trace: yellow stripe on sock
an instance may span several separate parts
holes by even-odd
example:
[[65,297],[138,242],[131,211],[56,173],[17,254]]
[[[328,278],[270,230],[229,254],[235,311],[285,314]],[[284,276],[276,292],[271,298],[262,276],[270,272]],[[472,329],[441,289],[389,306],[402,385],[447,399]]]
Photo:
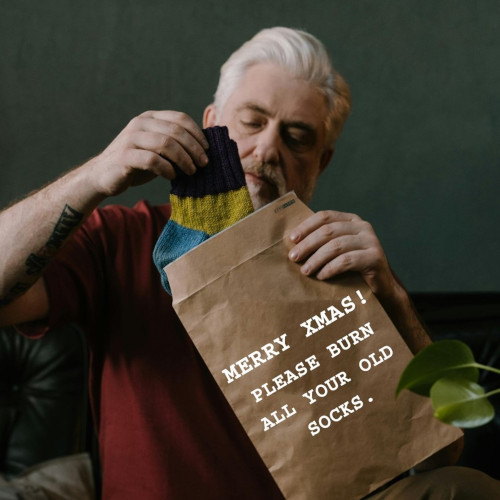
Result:
[[243,186],[242,188],[214,195],[208,195],[199,198],[189,197],[180,197],[173,194],[170,195],[170,201],[172,208],[172,218],[170,219],[183,226],[205,232],[211,235],[215,234],[225,229],[238,221],[253,212],[253,207],[247,187]]

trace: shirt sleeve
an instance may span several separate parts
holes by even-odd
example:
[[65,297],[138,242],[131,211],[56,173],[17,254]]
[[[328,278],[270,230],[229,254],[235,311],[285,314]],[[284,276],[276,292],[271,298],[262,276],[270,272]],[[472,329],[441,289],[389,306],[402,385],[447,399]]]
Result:
[[84,326],[94,322],[99,309],[103,302],[103,288],[104,268],[102,258],[104,254],[103,243],[103,230],[108,224],[105,219],[112,218],[118,225],[120,217],[116,216],[114,209],[96,209],[82,226],[64,245],[45,271],[44,278],[46,284],[49,302],[49,316],[45,320],[17,325],[16,329],[23,335],[33,338],[40,338],[50,329],[69,322],[76,322]]
[[[48,318],[44,321],[17,326],[21,333],[34,338],[42,336],[47,330],[69,322],[79,323],[89,334],[106,328],[105,321],[113,321],[113,317],[124,316],[130,311],[138,296],[150,294],[153,272],[160,288],[160,279],[152,259],[152,250],[157,238],[170,215],[170,205],[164,205],[153,207],[141,200],[133,209],[118,205],[110,205],[95,210],[81,227],[65,244],[46,270],[44,276],[47,289],[50,309]],[[156,297],[156,291],[152,294]]]

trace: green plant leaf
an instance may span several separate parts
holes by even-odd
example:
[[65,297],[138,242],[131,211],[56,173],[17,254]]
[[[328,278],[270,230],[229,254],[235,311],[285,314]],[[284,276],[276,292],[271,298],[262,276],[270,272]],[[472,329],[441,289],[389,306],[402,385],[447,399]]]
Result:
[[407,389],[424,396],[429,396],[430,389],[437,380],[444,377],[458,377],[477,382],[479,374],[472,352],[466,344],[457,340],[442,340],[434,343],[428,346],[421,351],[412,359],[403,372],[400,378],[396,391],[396,398],[402,389]]
[[460,427],[468,428],[477,427],[486,424],[494,418],[494,408],[487,398],[484,389],[476,383],[469,380],[456,378],[444,378],[437,381],[432,387],[430,391],[430,395],[435,417],[443,422]]

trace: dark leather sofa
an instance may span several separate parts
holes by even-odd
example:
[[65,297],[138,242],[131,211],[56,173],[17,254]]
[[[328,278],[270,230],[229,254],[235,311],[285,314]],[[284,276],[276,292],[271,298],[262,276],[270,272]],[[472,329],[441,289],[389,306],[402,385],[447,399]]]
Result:
[[[31,340],[22,336],[11,327],[0,328],[0,476],[8,480],[36,465],[49,460],[85,452],[91,456],[93,481],[98,492],[100,483],[99,462],[96,437],[90,416],[88,393],[88,351],[84,333],[77,325],[69,324],[51,331],[41,340]],[[25,498],[11,494],[9,487],[0,487],[0,499]]]
[[[87,450],[91,455],[94,466],[94,479],[99,490],[99,463],[95,437],[88,408],[87,377],[88,354],[83,333],[75,324],[51,331],[43,340],[28,340],[9,328],[0,329],[0,475],[14,476],[30,466],[49,459]],[[478,362],[500,367],[500,294],[414,294],[413,299],[434,340],[453,338],[462,340],[470,346]],[[500,397],[492,398],[497,411],[495,419],[488,425],[466,431],[466,446],[459,464],[477,468],[500,480]],[[483,371],[480,382],[489,390],[500,385],[500,377]]]

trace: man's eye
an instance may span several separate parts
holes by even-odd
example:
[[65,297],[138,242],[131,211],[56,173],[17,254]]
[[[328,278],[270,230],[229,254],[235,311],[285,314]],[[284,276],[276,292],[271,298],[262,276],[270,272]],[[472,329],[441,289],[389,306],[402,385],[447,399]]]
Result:
[[300,144],[305,144],[305,142],[304,137],[301,137],[290,135],[288,139],[291,144],[302,145]]
[[288,134],[286,137],[286,142],[291,149],[302,151],[311,147],[313,142],[312,138],[307,134],[293,135],[295,134]]
[[258,128],[262,125],[261,124],[260,122],[250,121],[244,121],[242,120],[241,122],[245,127],[250,128]]

